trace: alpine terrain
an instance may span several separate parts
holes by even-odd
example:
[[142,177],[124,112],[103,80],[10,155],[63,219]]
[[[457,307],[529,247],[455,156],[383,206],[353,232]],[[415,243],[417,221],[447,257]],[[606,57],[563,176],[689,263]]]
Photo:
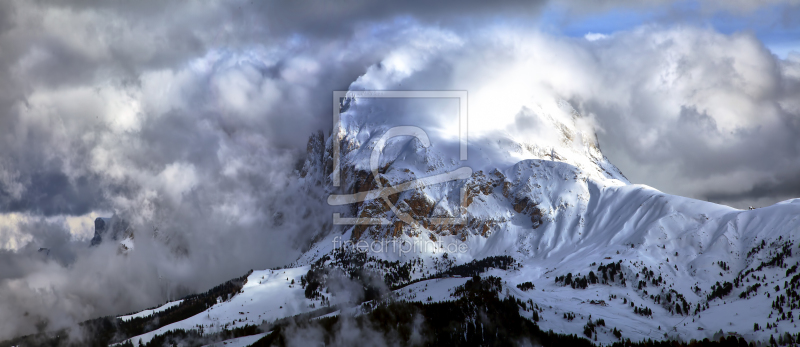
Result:
[[[800,228],[800,198],[763,208],[742,210],[668,194],[646,186],[633,184],[602,154],[595,135],[580,124],[585,120],[567,101],[554,99],[523,107],[518,115],[537,126],[539,138],[514,136],[512,132],[492,131],[469,136],[467,160],[459,160],[457,138],[430,131],[424,138],[408,135],[385,137],[397,125],[384,116],[384,100],[341,98],[341,121],[331,133],[315,133],[308,141],[307,158],[297,174],[304,187],[302,198],[328,200],[332,205],[328,214],[381,224],[342,225],[328,222],[321,225],[301,258],[284,268],[255,270],[203,293],[129,315],[103,318],[85,323],[97,344],[114,343],[152,346],[167,343],[196,346],[224,340],[226,346],[339,344],[364,343],[360,339],[381,339],[401,345],[609,344],[654,341],[750,343],[794,344],[800,337],[793,311],[800,308],[797,233]],[[450,171],[461,175],[452,180],[424,180]],[[338,174],[334,175],[335,144],[340,148]],[[363,200],[352,203],[342,196],[360,193]],[[339,187],[332,185],[335,175],[340,181]]]

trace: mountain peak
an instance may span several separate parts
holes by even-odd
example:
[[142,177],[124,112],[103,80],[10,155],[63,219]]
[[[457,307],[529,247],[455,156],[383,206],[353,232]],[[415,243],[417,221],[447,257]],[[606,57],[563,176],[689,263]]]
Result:
[[[418,134],[387,137],[398,127],[407,127],[409,117],[391,117],[398,112],[417,112],[423,115],[434,115],[451,111],[446,101],[349,98],[342,101],[341,121],[326,140],[321,132],[311,136],[308,145],[308,158],[300,171],[300,177],[312,186],[322,186],[325,193],[353,199],[359,195],[379,194],[382,189],[396,189],[384,199],[364,199],[332,208],[346,218],[383,222],[375,224],[342,225],[339,233],[347,233],[352,240],[367,238],[376,239],[423,236],[429,239],[452,237],[465,241],[472,236],[486,237],[498,230],[516,227],[517,215],[523,214],[528,228],[539,226],[555,219],[567,200],[574,204],[588,196],[587,181],[606,187],[630,184],[619,170],[603,156],[594,133],[586,130],[586,120],[565,101],[556,101],[528,106],[523,105],[510,124],[497,124],[491,129],[469,133],[467,160],[460,160],[459,138],[452,135],[442,116],[417,118],[421,123]],[[334,140],[338,142],[341,186],[333,187]],[[437,223],[441,218],[460,219],[459,223]],[[562,189],[565,180],[582,186]],[[456,111],[449,120],[459,122]],[[453,172],[465,176],[453,179]],[[436,180],[449,174],[448,180]]]

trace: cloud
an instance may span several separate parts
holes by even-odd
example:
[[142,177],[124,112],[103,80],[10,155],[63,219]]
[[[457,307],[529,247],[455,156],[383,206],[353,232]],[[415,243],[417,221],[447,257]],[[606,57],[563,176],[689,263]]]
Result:
[[[294,179],[298,161],[303,159],[307,137],[318,129],[330,129],[330,91],[345,89],[377,61],[391,55],[424,50],[424,44],[435,44],[440,36],[425,39],[426,34],[449,35],[453,33],[420,27],[412,20],[384,23],[340,39],[289,36],[266,43],[248,43],[245,47],[211,44],[194,50],[179,46],[192,39],[185,31],[202,25],[174,28],[153,22],[150,28],[111,9],[15,3],[15,25],[0,37],[4,49],[0,57],[0,73],[10,78],[0,83],[0,88],[11,91],[0,98],[0,161],[0,217],[20,219],[0,232],[8,260],[0,274],[0,316],[9,323],[0,328],[0,338],[35,332],[35,324],[45,322],[51,330],[101,315],[120,314],[206,289],[252,268],[276,267],[293,261],[312,236],[330,226],[323,199]],[[73,231],[74,225],[89,224],[95,217],[116,215],[132,223],[137,248],[123,256],[112,239],[90,250],[87,233]],[[218,9],[211,7],[185,9],[201,18]],[[177,47],[164,40],[176,35]],[[53,22],[76,30],[63,31]],[[49,256],[37,251],[49,247]],[[419,44],[407,45],[410,36]]]
[[734,202],[755,202],[751,205],[758,206],[764,206],[770,204],[775,200],[785,200],[797,198],[800,194],[800,185],[794,177],[783,177],[777,176],[777,177],[762,181],[755,182],[750,187],[740,191],[730,192],[712,192],[707,195],[708,200],[725,202],[729,201]]
[[[448,41],[458,43],[427,48],[421,53],[405,53],[402,65],[381,62],[381,69],[369,70],[352,87],[368,89],[387,89],[394,83],[410,89],[464,89],[470,92],[470,130],[473,134],[494,129],[529,129],[515,136],[530,135],[533,141],[542,141],[546,135],[533,132],[525,110],[551,98],[567,100],[594,125],[605,153],[634,182],[648,184],[670,193],[715,201],[739,207],[769,204],[791,197],[792,178],[800,172],[798,159],[800,107],[795,96],[800,90],[797,62],[772,55],[757,38],[747,33],[723,34],[708,28],[648,26],[617,33],[602,40],[588,41],[554,36],[535,31],[497,25],[463,33]],[[428,116],[429,123],[438,118]]]
[[[800,105],[793,96],[799,91],[796,63],[775,58],[755,37],[745,34],[723,35],[709,30],[686,27],[673,29],[644,28],[617,36],[612,40],[590,48],[599,61],[597,82],[608,87],[606,91],[577,96],[584,112],[595,114],[604,131],[599,134],[606,153],[633,181],[654,186],[671,193],[699,198],[721,196],[715,192],[741,192],[764,180],[779,181],[799,173],[797,132],[800,119]],[[723,201],[741,207],[749,202],[745,199]]]
[[[59,214],[80,215],[106,207],[95,203],[103,201],[103,194],[100,188],[89,184],[93,180],[84,176],[71,179],[62,172],[54,172],[34,173],[25,178],[26,188],[24,193],[20,192],[15,194],[4,191],[0,192],[0,205],[6,211],[14,212],[27,211],[48,216]],[[17,194],[19,198],[12,196]]]
[[588,33],[584,36],[586,40],[591,41],[595,41],[599,40],[606,39],[609,37],[607,34],[597,33],[590,33],[592,32]]
[[[143,17],[126,16],[112,8],[46,5],[20,2],[12,4],[14,26],[2,28],[0,62],[1,88],[0,110],[0,221],[3,264],[0,275],[0,315],[5,323],[0,329],[0,338],[34,332],[36,323],[45,322],[50,330],[101,315],[124,313],[208,288],[251,269],[279,266],[293,261],[311,233],[323,227],[326,216],[318,211],[324,200],[306,201],[293,177],[297,161],[302,158],[307,137],[330,120],[330,85],[344,90],[376,51],[347,57],[332,48],[343,42],[284,38],[275,47],[249,42],[246,49],[211,43],[219,33],[204,36],[202,23],[209,18],[220,19],[214,5],[184,8],[186,20],[193,17],[199,22],[191,24],[158,20],[161,15],[140,7]],[[89,234],[74,230],[98,217],[116,215],[132,223],[137,249],[122,256],[112,239],[97,248],[88,248]],[[344,65],[336,69],[320,68],[319,63]]]
[[[355,345],[375,347],[406,345],[415,346],[424,345],[425,339],[420,333],[431,328],[427,325],[423,316],[414,311],[411,324],[401,327],[382,327],[375,324],[370,319],[364,319],[364,316],[354,316],[346,314],[340,314],[332,325],[325,326],[314,320],[296,325],[292,324],[280,331],[287,346],[305,346],[314,345],[349,346]],[[402,338],[404,332],[410,335],[407,341]]]
[[[598,133],[605,153],[632,179],[670,192],[742,205],[756,200],[770,203],[795,193],[792,183],[799,170],[798,152],[800,61],[790,54],[784,61],[772,55],[755,36],[743,33],[723,34],[707,28],[646,26],[590,40],[547,34],[526,23],[548,4],[536,2],[382,3],[357,1],[344,5],[321,2],[312,7],[294,2],[198,2],[190,4],[154,2],[41,2],[15,1],[0,4],[0,190],[0,319],[0,338],[33,332],[35,323],[46,321],[51,329],[101,315],[123,313],[208,288],[251,269],[291,263],[312,235],[329,226],[325,202],[294,179],[308,136],[319,129],[331,130],[331,91],[349,89],[469,89],[473,129],[519,130],[515,136],[539,136],[529,113],[537,100],[566,99]],[[135,231],[136,251],[120,256],[113,241],[89,250],[86,226],[96,217],[115,215],[130,221]],[[447,130],[443,118],[434,115],[447,106],[435,104],[414,119]],[[396,123],[409,122],[412,116],[390,109]],[[573,3],[575,12],[607,10]],[[43,246],[51,250],[48,257],[37,251]]]

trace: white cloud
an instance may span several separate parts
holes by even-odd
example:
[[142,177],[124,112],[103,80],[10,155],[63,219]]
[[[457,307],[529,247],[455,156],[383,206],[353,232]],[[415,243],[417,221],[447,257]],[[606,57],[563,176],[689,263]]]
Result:
[[11,213],[7,214],[0,214],[0,249],[12,250],[16,250],[23,246],[32,240],[33,236],[20,229],[20,225],[25,223],[27,219],[25,215],[18,213]]
[[605,39],[609,38],[609,35],[600,33],[594,33],[590,32],[586,34],[585,34],[584,38],[589,41],[596,41]]

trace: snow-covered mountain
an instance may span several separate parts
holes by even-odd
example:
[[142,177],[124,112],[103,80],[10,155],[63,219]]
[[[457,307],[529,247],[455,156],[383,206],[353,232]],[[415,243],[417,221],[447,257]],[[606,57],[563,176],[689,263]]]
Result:
[[[482,278],[498,277],[503,284],[498,297],[519,299],[521,314],[545,331],[585,336],[594,343],[608,344],[616,341],[716,339],[732,334],[748,341],[795,338],[799,332],[792,313],[800,307],[798,257],[795,247],[800,228],[800,198],[753,210],[742,210],[663,193],[647,186],[632,184],[601,153],[596,137],[581,124],[586,120],[567,102],[558,100],[522,107],[517,118],[536,126],[537,137],[525,137],[500,128],[469,137],[469,158],[463,162],[458,155],[458,139],[439,131],[428,131],[429,144],[410,135],[381,140],[393,127],[404,124],[386,117],[378,99],[343,100],[341,122],[328,137],[318,132],[309,139],[307,159],[298,174],[308,197],[332,201],[331,214],[384,223],[369,225],[322,224],[307,251],[288,268],[253,271],[232,295],[215,297],[195,314],[128,339],[135,344],[178,329],[199,329],[204,335],[253,324],[271,330],[279,320],[303,314],[303,320],[320,316],[361,315],[388,301],[436,303],[453,301],[471,278],[458,276],[477,271]],[[471,173],[459,179],[434,184],[424,178],[452,172],[467,167]],[[339,205],[343,198],[329,195],[378,197],[381,188],[398,189],[386,197]],[[333,187],[335,143],[339,145],[341,187]],[[375,177],[370,164],[373,153],[384,142]],[[164,313],[188,305],[192,300],[162,306]],[[385,246],[394,244],[423,246],[406,251]],[[460,218],[464,223],[437,223],[443,218]],[[340,247],[349,242],[364,251]],[[160,308],[146,313],[158,318]]]

